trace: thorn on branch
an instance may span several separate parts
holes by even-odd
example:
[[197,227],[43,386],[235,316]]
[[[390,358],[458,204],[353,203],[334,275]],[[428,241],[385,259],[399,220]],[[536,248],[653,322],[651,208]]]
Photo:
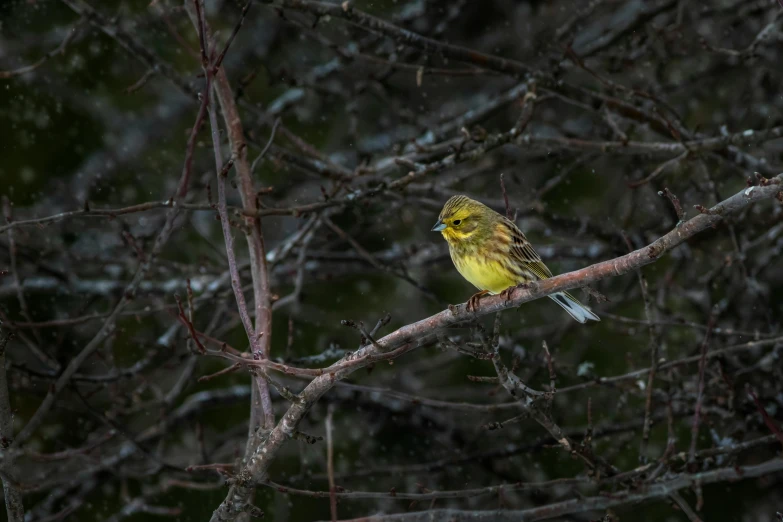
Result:
[[664,188],[663,190],[658,192],[658,196],[667,197],[673,206],[675,211],[678,218],[678,226],[684,221],[686,214],[682,207],[678,198],[668,188]]
[[504,181],[504,175],[502,172],[500,175],[500,183],[503,196],[505,205],[506,216],[510,221],[512,217],[509,204],[509,201]]
[[263,368],[258,368],[253,371],[254,375],[259,375],[277,391],[280,395],[282,397],[293,404],[302,404],[304,400],[300,395],[296,394],[287,388],[287,387],[273,379]]
[[320,436],[311,435],[300,431],[295,431],[293,434],[293,438],[307,443],[308,444],[313,445],[318,442],[323,441],[324,437]]
[[374,335],[383,327],[387,325],[388,325],[391,320],[391,314],[387,313],[386,313],[379,321],[376,325],[376,326],[371,333]]
[[[220,376],[235,372],[241,368],[241,366],[239,363],[235,363],[235,364],[211,374],[202,376],[198,378],[198,382],[205,382]],[[225,343],[222,344],[221,351],[225,351]]]
[[[369,341],[374,347],[380,351],[384,351],[383,347],[378,344],[374,339],[373,335],[365,329],[363,322],[356,323],[355,321],[349,320],[341,320],[341,324],[355,329],[359,331],[362,335],[361,340],[361,345],[363,346]],[[390,365],[394,363],[390,361]]]
[[226,163],[221,170],[220,174],[219,172],[220,177],[225,178],[233,166],[234,164],[235,158],[231,157]]
[[746,383],[746,388],[749,398],[751,398],[755,404],[757,409],[765,424],[781,443],[783,446],[783,433],[780,428],[770,416],[762,404],[754,388],[748,383]]
[[207,350],[201,342],[198,337],[198,335],[192,322],[188,318],[185,314],[182,304],[180,296],[177,294],[174,295],[178,308],[178,317],[183,324],[187,327],[191,337],[196,344],[201,354],[206,354]]

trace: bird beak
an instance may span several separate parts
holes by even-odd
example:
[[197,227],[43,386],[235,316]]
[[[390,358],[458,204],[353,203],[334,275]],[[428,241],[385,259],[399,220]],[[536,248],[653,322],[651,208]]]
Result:
[[447,225],[440,220],[438,220],[431,230],[431,231],[436,232],[440,232],[447,228]]

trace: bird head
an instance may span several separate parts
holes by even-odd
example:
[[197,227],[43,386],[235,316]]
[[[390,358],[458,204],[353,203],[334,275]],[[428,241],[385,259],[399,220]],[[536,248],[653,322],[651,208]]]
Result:
[[462,195],[454,196],[447,201],[440,213],[438,221],[431,230],[437,232],[441,232],[445,239],[451,243],[464,241],[487,229],[488,220],[496,213],[479,202]]

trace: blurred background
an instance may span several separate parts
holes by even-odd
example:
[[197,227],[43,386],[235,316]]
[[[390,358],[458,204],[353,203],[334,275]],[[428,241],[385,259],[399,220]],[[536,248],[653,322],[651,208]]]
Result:
[[[252,3],[222,63],[241,119],[260,207],[273,297],[271,359],[298,367],[324,368],[360,346],[362,334],[340,321],[361,321],[370,329],[389,313],[376,338],[468,299],[474,290],[453,268],[444,239],[430,231],[445,200],[466,193],[505,213],[501,174],[511,213],[555,274],[571,271],[641,248],[712,205],[783,170],[782,12],[776,0],[409,1],[397,0],[341,3],[279,0]],[[22,493],[26,521],[206,520],[222,501],[247,445],[251,376],[246,369],[213,376],[232,364],[215,353],[201,355],[177,315],[179,295],[198,330],[245,352],[249,349],[230,284],[217,202],[214,156],[208,123],[197,134],[184,210],[131,297],[124,290],[149,255],[169,213],[166,202],[176,194],[204,83],[197,33],[183,3],[170,0],[6,0],[0,4],[0,189],[0,317],[11,411],[3,446],[22,432],[24,441],[5,450],[0,470]],[[290,440],[274,460],[267,484],[257,486],[252,502],[272,521],[330,520],[324,424],[332,411],[335,479],[338,488],[379,494],[338,499],[339,519],[450,508],[470,513],[490,509],[523,510],[567,500],[639,491],[651,484],[724,468],[774,463],[763,476],[685,488],[676,495],[561,516],[555,520],[724,521],[773,522],[782,510],[779,427],[782,419],[783,205],[774,200],[752,204],[640,271],[596,283],[593,292],[573,292],[603,318],[599,324],[579,325],[547,298],[502,312],[500,346],[505,363],[535,390],[551,388],[545,341],[552,356],[557,390],[549,413],[576,442],[591,438],[592,452],[631,478],[594,477],[532,420],[496,381],[492,362],[467,356],[443,341],[354,373],[333,387],[311,410],[298,428],[315,439]],[[221,50],[242,18],[245,2],[206,0],[204,13]],[[245,295],[252,300],[247,246],[241,232],[237,183],[232,170],[227,191]],[[471,348],[493,316],[441,332],[455,343]],[[708,352],[698,436],[691,442],[702,347]],[[105,327],[105,335],[55,394],[51,386]],[[428,43],[421,37],[494,55],[495,61]],[[278,374],[274,377],[297,393],[311,380]],[[453,492],[438,498],[388,498],[390,493]],[[53,401],[29,432],[22,431],[48,396]],[[277,420],[290,404],[272,388]],[[673,361],[655,373],[650,394],[647,367]],[[232,155],[221,118],[222,157]],[[502,485],[506,487],[473,495],[458,491]],[[110,324],[106,320],[123,298],[129,300]],[[511,485],[575,478],[528,488]]]

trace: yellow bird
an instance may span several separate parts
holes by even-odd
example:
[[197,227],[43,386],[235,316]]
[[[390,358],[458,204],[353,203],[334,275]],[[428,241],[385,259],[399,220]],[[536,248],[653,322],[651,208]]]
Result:
[[[552,277],[551,273],[524,235],[512,221],[479,202],[462,195],[452,197],[446,202],[432,231],[441,232],[448,244],[452,260],[459,273],[479,290],[468,302],[468,309],[475,308],[479,298],[486,294],[502,294],[518,285]],[[566,292],[559,292],[548,296],[579,322],[584,324],[588,320],[600,321],[599,317]]]

